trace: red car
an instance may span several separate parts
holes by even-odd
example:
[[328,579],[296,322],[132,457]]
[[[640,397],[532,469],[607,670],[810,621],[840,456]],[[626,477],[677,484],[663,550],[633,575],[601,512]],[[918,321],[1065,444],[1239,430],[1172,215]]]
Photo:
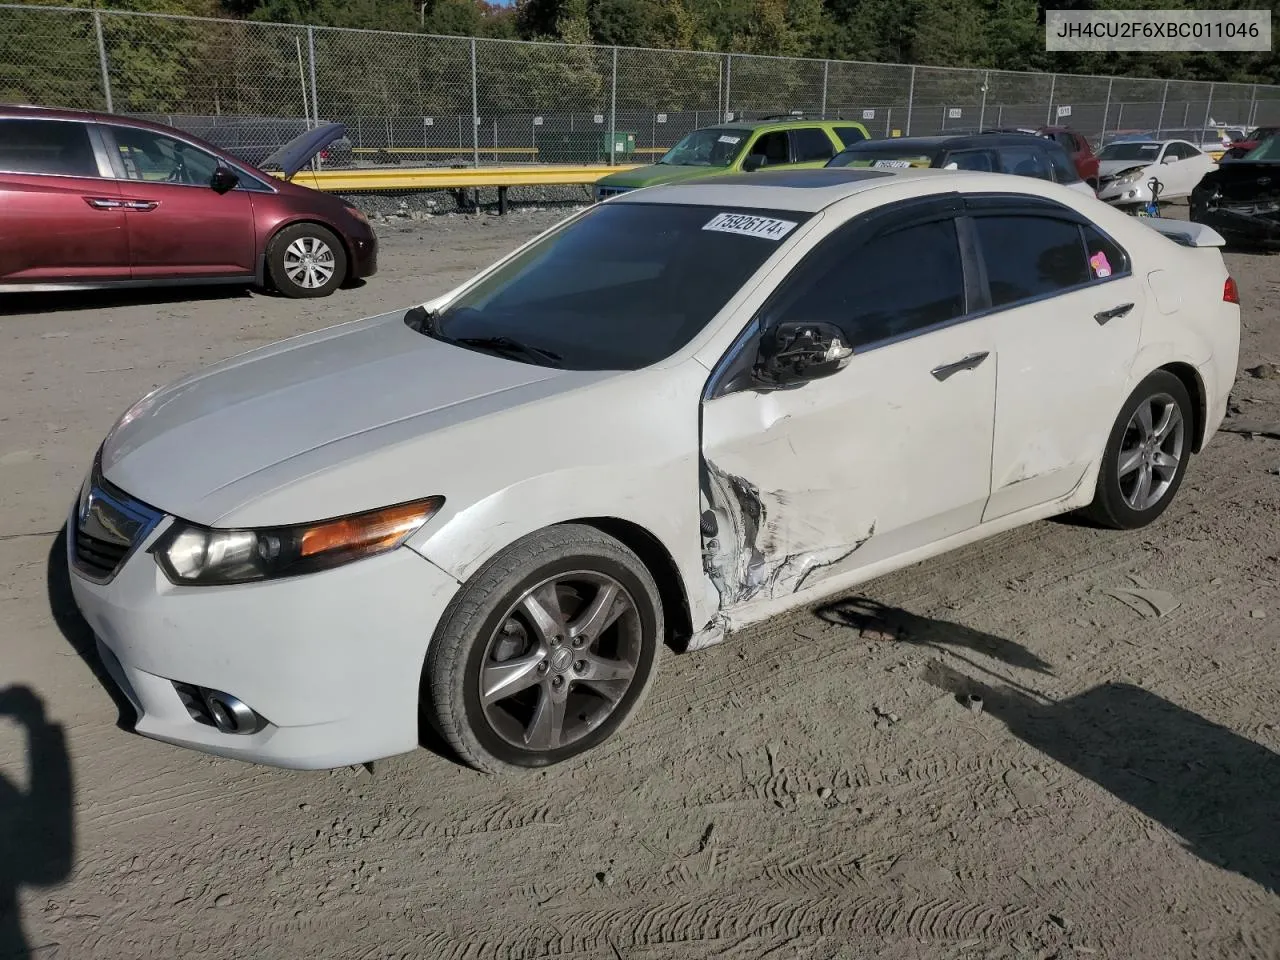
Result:
[[1271,126],[1252,128],[1243,139],[1236,140],[1230,143],[1224,153],[1223,159],[1240,159],[1271,137],[1280,134],[1280,127]]
[[1064,148],[1074,164],[1081,179],[1090,187],[1096,191],[1099,185],[1099,162],[1088,140],[1082,135],[1067,127],[1055,126],[1043,126],[1034,128],[1005,128],[1001,132],[1014,132],[1031,133],[1054,140]]
[[[252,283],[292,297],[327,296],[344,283],[376,273],[377,239],[365,215],[344,201],[267,174],[198,139],[168,127],[113,115],[0,105],[0,293],[190,283]],[[312,129],[279,149],[262,165],[277,166],[288,179],[323,148],[346,133],[341,123]]]

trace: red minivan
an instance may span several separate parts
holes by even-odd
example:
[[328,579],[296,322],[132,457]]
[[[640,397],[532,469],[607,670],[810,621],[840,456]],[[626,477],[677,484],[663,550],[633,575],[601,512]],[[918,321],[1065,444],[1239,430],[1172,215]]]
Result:
[[346,133],[342,124],[328,124],[308,131],[275,152],[262,166],[278,167],[286,179],[271,176],[194,137],[168,127],[118,116],[20,106],[0,106],[0,293],[192,283],[252,283],[292,297],[323,297],[347,282],[375,274],[378,240],[362,212],[340,199],[287,181],[319,151]]

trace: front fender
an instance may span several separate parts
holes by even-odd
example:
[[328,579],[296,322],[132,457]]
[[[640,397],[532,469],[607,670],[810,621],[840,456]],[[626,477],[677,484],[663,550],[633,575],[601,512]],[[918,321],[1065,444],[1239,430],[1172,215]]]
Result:
[[552,525],[590,518],[622,520],[644,529],[665,549],[677,569],[695,626],[707,622],[716,611],[708,608],[703,582],[698,514],[698,464],[695,450],[688,455],[644,470],[621,464],[569,468],[520,480],[469,503],[455,506],[443,523],[430,523],[406,545],[463,583],[504,548],[527,535]]

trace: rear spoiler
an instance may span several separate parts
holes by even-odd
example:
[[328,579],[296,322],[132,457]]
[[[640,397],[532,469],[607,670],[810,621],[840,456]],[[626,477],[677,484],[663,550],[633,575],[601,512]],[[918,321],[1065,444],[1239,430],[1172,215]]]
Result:
[[1225,247],[1225,239],[1216,231],[1205,225],[1187,221],[1152,217],[1140,217],[1136,219],[1154,229],[1169,239],[1186,247]]

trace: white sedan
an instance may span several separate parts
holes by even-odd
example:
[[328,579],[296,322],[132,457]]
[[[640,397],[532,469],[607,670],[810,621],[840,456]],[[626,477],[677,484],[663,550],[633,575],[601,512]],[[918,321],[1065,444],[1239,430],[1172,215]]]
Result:
[[1191,143],[1183,140],[1122,141],[1109,144],[1099,152],[1099,179],[1098,198],[1121,207],[1144,205],[1151,201],[1152,195],[1149,184],[1153,178],[1160,184],[1158,200],[1164,201],[1188,197],[1203,177],[1218,166],[1213,158]]
[[635,191],[578,213],[447,295],[418,308],[331,327],[225,361],[142,398],[106,437],[68,522],[73,591],[111,674],[136,706],[138,733],[225,756],[298,768],[334,767],[413,750],[422,711],[468,763],[489,772],[554,764],[601,744],[641,707],[664,641],[698,649],[742,627],[943,552],[1049,516],[1080,509],[1113,528],[1140,528],[1160,516],[1222,419],[1238,361],[1239,306],[1213,230],[1193,224],[1131,218],[1057,184],[992,173],[834,169],[753,174]]

